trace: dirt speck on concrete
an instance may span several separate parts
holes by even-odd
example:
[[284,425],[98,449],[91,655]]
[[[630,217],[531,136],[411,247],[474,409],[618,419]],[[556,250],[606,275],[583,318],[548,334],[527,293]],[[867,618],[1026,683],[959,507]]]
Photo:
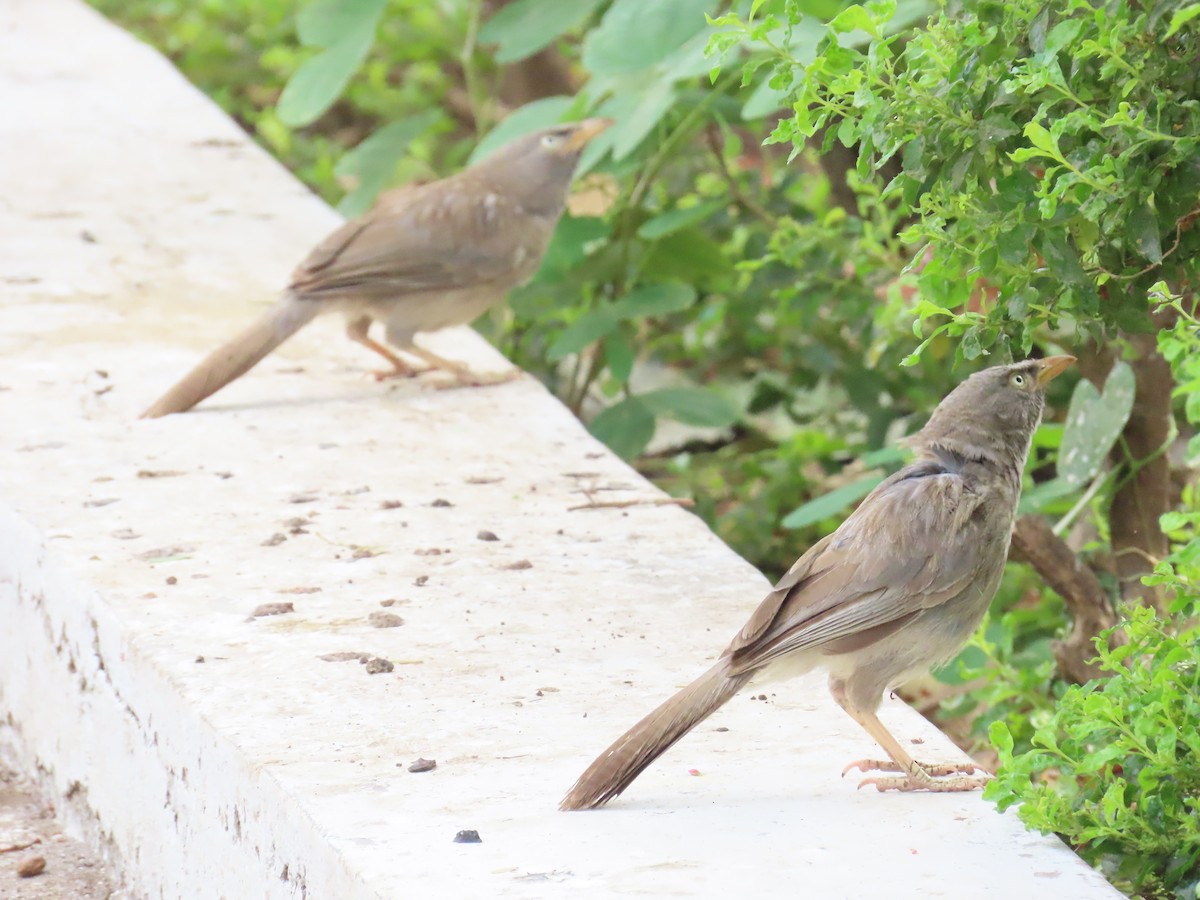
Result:
[[291,613],[295,612],[293,603],[289,601],[287,602],[271,602],[258,605],[252,614],[252,618],[271,616]]
[[400,616],[392,613],[377,611],[369,614],[368,618],[368,622],[372,627],[379,628],[390,628],[402,626],[405,620]]
[[394,671],[394,664],[388,660],[379,657],[375,657],[368,660],[365,665],[367,673],[371,675],[383,673],[388,673]]
[[45,871],[47,864],[45,857],[41,856],[32,856],[27,858],[17,867],[17,875],[21,878],[31,878],[40,875]]

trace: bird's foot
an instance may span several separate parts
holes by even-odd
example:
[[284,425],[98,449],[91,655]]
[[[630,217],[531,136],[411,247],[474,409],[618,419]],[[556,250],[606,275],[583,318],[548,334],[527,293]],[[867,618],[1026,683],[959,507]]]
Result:
[[435,384],[434,387],[439,390],[489,386],[507,383],[520,379],[524,374],[522,370],[514,368],[500,373],[476,373],[466,368],[460,369],[452,370],[453,380]]
[[860,782],[858,789],[868,786],[874,786],[880,792],[891,791],[966,792],[982,789],[993,777],[987,774],[974,776],[962,775],[940,778],[932,777],[922,778],[907,775],[867,778]]
[[[971,775],[977,772],[987,772],[983,767],[973,762],[959,763],[926,763],[920,762],[916,764],[928,775],[935,777],[960,774]],[[891,760],[881,760],[863,759],[851,762],[842,770],[842,777],[856,769],[864,773],[875,771],[890,772],[907,772],[903,766]]]
[[375,370],[370,373],[371,377],[376,381],[381,381],[397,379],[412,378],[421,374],[424,370],[406,366],[397,366],[392,369],[386,370]]
[[873,785],[879,792],[896,791],[965,792],[983,788],[993,777],[975,763],[917,763],[915,771],[909,771],[899,764],[891,760],[865,760],[852,761],[843,771],[843,776],[853,769],[858,769],[864,773],[874,771],[903,773],[896,776],[883,776],[866,778],[858,784],[858,789]]

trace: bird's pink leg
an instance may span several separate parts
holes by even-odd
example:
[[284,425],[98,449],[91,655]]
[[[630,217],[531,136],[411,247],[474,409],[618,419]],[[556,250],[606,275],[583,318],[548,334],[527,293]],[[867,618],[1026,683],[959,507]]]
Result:
[[349,322],[346,329],[347,337],[383,357],[392,365],[392,369],[372,372],[373,377],[377,380],[383,380],[393,378],[407,378],[416,376],[422,371],[413,367],[385,346],[369,337],[369,328],[372,320],[367,316],[362,316]]
[[484,374],[473,373],[467,365],[461,362],[447,359],[424,348],[417,346],[414,342],[411,346],[405,347],[405,351],[422,359],[432,368],[450,372],[454,375],[454,382],[439,387],[477,387],[505,383],[521,378],[522,372],[515,367],[505,372]]
[[[898,776],[867,778],[860,782],[859,789],[872,784],[881,792],[891,790],[901,791],[964,792],[982,788],[992,778],[983,768],[972,764],[942,764],[926,765],[919,763],[909,755],[883,724],[874,711],[858,708],[847,698],[843,683],[830,681],[831,690],[837,703],[875,739],[890,757],[890,761],[860,760],[851,763],[843,769],[843,775],[856,768],[862,771],[887,771],[904,773]],[[985,774],[974,775],[977,770]]]

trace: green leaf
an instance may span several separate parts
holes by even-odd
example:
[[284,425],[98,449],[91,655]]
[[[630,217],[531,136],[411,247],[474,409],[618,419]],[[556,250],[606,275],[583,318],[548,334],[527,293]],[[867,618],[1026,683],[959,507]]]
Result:
[[731,401],[709,389],[697,388],[666,388],[638,395],[638,399],[650,410],[656,414],[690,425],[702,427],[728,427],[739,419],[739,410]]
[[302,127],[311,123],[321,116],[337,99],[366,56],[373,42],[376,26],[384,5],[382,0],[357,0],[354,6],[358,13],[354,19],[332,18],[339,26],[337,39],[320,53],[304,62],[291,77],[281,93],[276,112],[282,123],[294,128]]
[[626,382],[631,374],[636,355],[634,348],[620,331],[615,331],[605,339],[604,347],[606,364],[612,378],[618,382],[622,383]]
[[741,110],[741,117],[743,121],[752,121],[763,118],[778,110],[787,107],[791,94],[790,90],[777,89],[771,86],[771,79],[764,79],[753,91]]
[[614,303],[586,312],[560,332],[547,350],[547,360],[554,362],[580,351],[594,342],[613,333],[620,320],[673,313],[689,307],[696,300],[696,290],[689,285],[678,283],[649,284],[636,288]]
[[1017,133],[1020,129],[1012,120],[1010,115],[998,112],[987,115],[980,123],[979,130],[982,137],[988,142],[999,142]]
[[585,313],[560,332],[547,350],[547,359],[552,362],[559,361],[569,355],[579,352],[597,340],[607,335],[617,327],[618,319],[609,306]]
[[640,94],[640,101],[629,116],[618,121],[612,128],[612,155],[614,160],[619,161],[632,153],[665,115],[675,103],[676,95],[672,82],[665,80],[660,80]]
[[882,474],[874,474],[837,488],[804,504],[791,512],[781,522],[782,527],[788,529],[798,529],[838,515],[849,506],[864,497],[887,477]]
[[1200,15],[1200,3],[1194,3],[1175,11],[1171,19],[1169,27],[1165,35],[1166,39],[1172,37],[1186,24]]
[[681,229],[654,242],[643,263],[643,270],[653,272],[661,278],[677,278],[701,286],[711,279],[719,279],[731,271],[730,264],[723,255],[724,247],[701,229],[696,227]]
[[706,53],[707,34],[703,31],[686,42],[677,50],[664,59],[659,66],[659,71],[664,79],[676,82],[693,79],[710,71],[712,63]]
[[1077,493],[1080,488],[1078,484],[1067,480],[1061,477],[1057,477],[1037,485],[1030,490],[1023,492],[1018,505],[1018,515],[1041,513],[1049,508],[1057,501],[1064,497]]
[[387,0],[317,0],[302,7],[296,17],[296,29],[298,38],[303,45],[328,48],[366,27],[373,31],[383,10],[387,4]]
[[479,161],[513,140],[531,132],[559,123],[574,103],[574,99],[567,96],[552,96],[530,102],[509,114],[479,142],[470,155],[468,165]]
[[642,285],[632,290],[610,307],[612,313],[623,319],[665,315],[687,309],[695,302],[697,295],[695,288],[688,284],[674,282],[668,283]]
[[653,436],[655,428],[654,416],[637,397],[624,399],[599,413],[588,426],[591,433],[624,459],[631,459],[637,456],[646,448]]
[[1135,208],[1128,219],[1128,229],[1139,254],[1149,262],[1157,264],[1162,261],[1163,256],[1159,233],[1159,224],[1156,214],[1146,203]]
[[593,245],[608,238],[613,227],[602,218],[587,216],[576,217],[566,214],[559,221],[533,283],[550,283],[562,280],[587,259]]
[[495,57],[496,62],[504,64],[521,60],[546,47],[557,38],[584,23],[604,0],[516,0],[497,11],[480,29],[478,37],[481,43],[498,45]]
[[727,201],[722,199],[701,203],[688,207],[674,209],[645,221],[638,229],[637,236],[644,240],[654,240],[665,236],[688,226],[704,221],[717,212],[725,208]]
[[441,111],[430,110],[391,123],[379,129],[342,157],[333,170],[338,179],[354,178],[358,183],[339,205],[339,211],[348,218],[356,217],[368,208],[376,196],[390,181],[397,163],[403,156],[412,140],[430,131],[441,119]]
[[1083,21],[1079,19],[1065,19],[1057,24],[1047,35],[1044,51],[1047,56],[1051,56],[1072,42],[1079,34],[1083,26]]
[[989,729],[989,740],[1002,758],[1011,757],[1014,746],[1014,739],[1006,724],[1002,721],[997,720],[992,723]]
[[1071,399],[1058,458],[1058,477],[1078,487],[1091,480],[1100,470],[1107,455],[1121,433],[1133,408],[1135,389],[1135,377],[1130,366],[1119,360],[1110,371],[1101,394],[1086,378],[1079,381]]
[[1059,155],[1057,143],[1049,131],[1041,125],[1035,122],[1028,122],[1024,129],[1024,134],[1035,147],[1058,159]]
[[715,0],[655,0],[649,3],[644,0],[614,0],[597,27],[589,33],[583,44],[582,62],[592,75],[620,75],[641,71],[665,59],[706,26],[705,14],[711,12],[716,5]]
[[873,36],[877,36],[877,27],[873,17],[860,5],[851,5],[843,10],[829,22],[829,28],[836,33],[845,33],[857,30],[865,31]]

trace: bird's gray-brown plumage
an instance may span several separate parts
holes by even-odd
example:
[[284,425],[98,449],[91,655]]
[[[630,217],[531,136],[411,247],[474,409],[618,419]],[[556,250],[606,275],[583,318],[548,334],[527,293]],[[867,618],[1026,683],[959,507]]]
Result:
[[[347,335],[387,359],[392,368],[388,374],[407,375],[414,371],[393,349],[416,356],[433,367],[451,369],[461,378],[471,377],[465,366],[434,355],[413,342],[416,334],[470,322],[536,273],[564,206],[578,159],[587,143],[611,123],[607,119],[592,119],[548,128],[517,139],[484,160],[446,179],[389,192],[365,215],[342,226],[317,246],[297,269],[283,297],[246,330],[210,354],[143,414],[147,419],[187,410],[245,373],[317,315],[336,311],[347,315]],[[383,322],[388,347],[368,337],[372,321]]]
[[828,670],[830,689],[837,703],[884,748],[890,762],[858,761],[847,768],[901,772],[899,776],[868,778],[878,789],[949,791],[974,789],[986,779],[973,775],[975,766],[918,764],[875,715],[883,693],[909,676],[950,660],[977,628],[997,588],[1006,559],[1026,457],[1044,405],[1044,387],[1075,359],[1061,356],[986,369],[969,377],[941,402],[924,428],[909,441],[917,453],[913,461],[875,488],[841,526],[806,552],[779,582],[712,667],[640,721],[599,756],[581,776],[560,804],[565,811],[596,807],[619,795],[654,760],[757,676],[792,677],[822,665]]

